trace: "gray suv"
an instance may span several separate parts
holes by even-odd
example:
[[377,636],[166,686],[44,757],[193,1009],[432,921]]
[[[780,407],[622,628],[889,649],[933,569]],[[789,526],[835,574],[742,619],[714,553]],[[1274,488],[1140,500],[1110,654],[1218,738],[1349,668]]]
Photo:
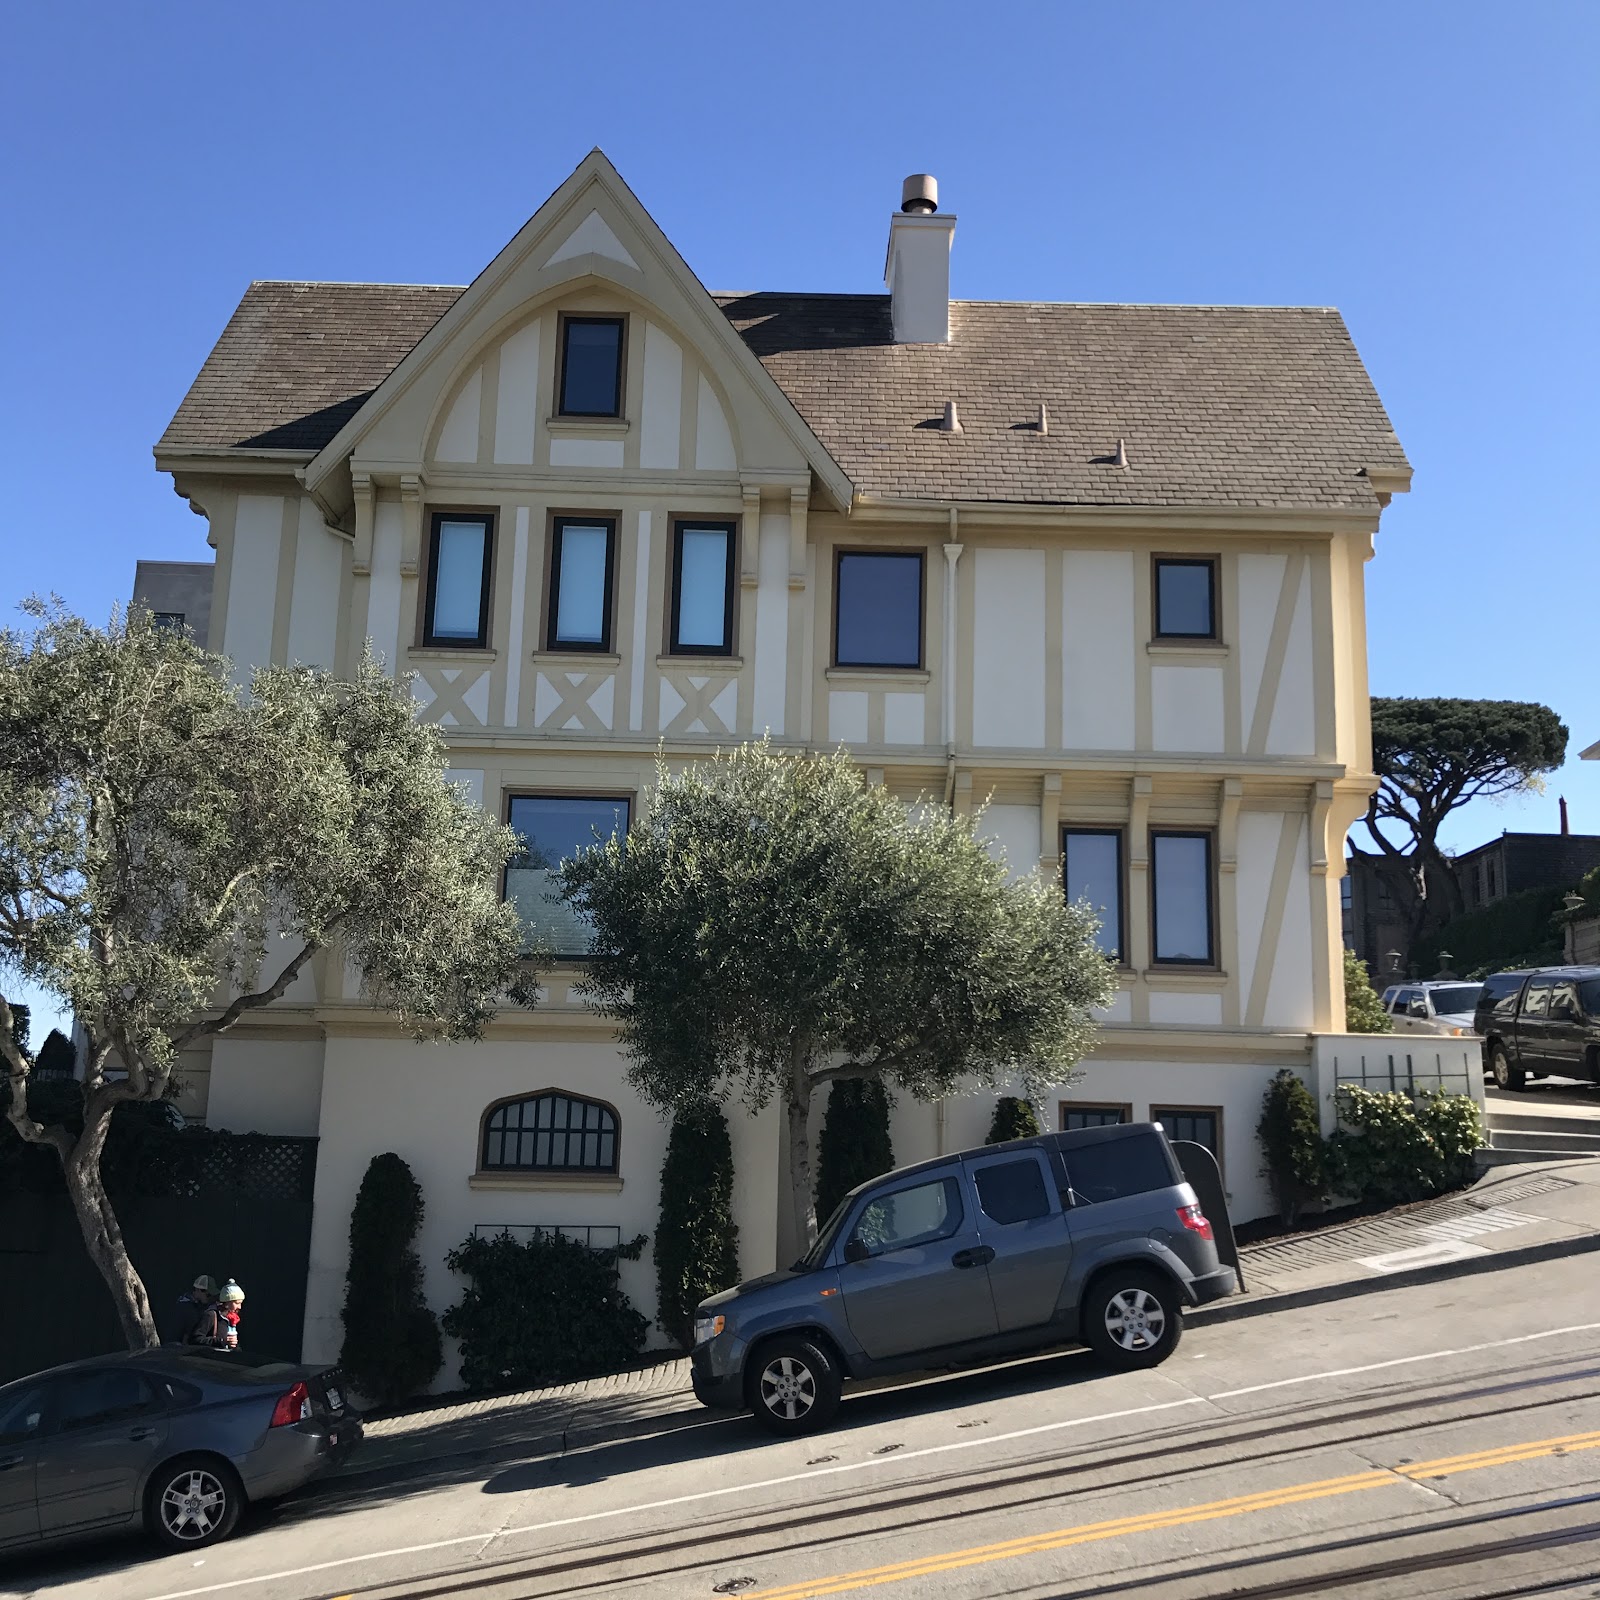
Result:
[[813,1247],[792,1267],[710,1297],[697,1308],[692,1365],[695,1394],[708,1407],[749,1408],[773,1433],[798,1435],[826,1426],[838,1407],[843,1381],[1081,1341],[1116,1368],[1148,1368],[1166,1359],[1179,1343],[1181,1308],[1235,1293],[1238,1275],[1220,1262],[1213,1232],[1159,1124],[1142,1123],[1045,1135],[948,1155],[889,1173],[851,1191],[821,1230]]

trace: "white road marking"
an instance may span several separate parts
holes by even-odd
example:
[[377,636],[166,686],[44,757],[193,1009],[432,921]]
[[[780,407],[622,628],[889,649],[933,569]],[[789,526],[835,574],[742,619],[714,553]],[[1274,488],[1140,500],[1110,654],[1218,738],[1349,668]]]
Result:
[[1549,1330],[1456,1348],[1410,1355],[1381,1362],[1305,1375],[1246,1387],[1211,1395],[1205,1398],[1213,1401],[1232,1398],[1307,1382],[1321,1381],[1377,1371],[1399,1366],[1471,1354],[1576,1333],[1600,1330],[1600,1323],[1587,1323]]
[[1419,1362],[1434,1361],[1583,1332],[1600,1331],[1600,1322],[1565,1327],[1457,1348],[1415,1354],[1386,1361],[1304,1375],[1205,1396],[1197,1396],[1040,1425],[995,1436],[960,1441],[798,1473],[548,1521],[508,1527],[494,1533],[479,1532],[465,1536],[346,1557],[205,1586],[193,1586],[152,1597],[147,1600],[183,1600],[306,1576],[347,1566],[380,1561],[541,1532],[614,1518],[628,1517],[736,1494],[745,1494],[826,1476],[898,1464],[914,1459],[989,1446],[1009,1440],[1237,1397],[1293,1385],[1343,1378]]
[[1487,1247],[1462,1240],[1441,1239],[1436,1242],[1365,1258],[1358,1258],[1358,1263],[1373,1273],[1386,1274],[1489,1254]]

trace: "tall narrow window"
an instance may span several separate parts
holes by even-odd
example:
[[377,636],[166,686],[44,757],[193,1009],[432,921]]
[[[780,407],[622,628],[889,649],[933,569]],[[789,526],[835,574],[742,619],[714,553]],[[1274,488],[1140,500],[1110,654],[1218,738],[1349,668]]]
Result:
[[835,561],[835,665],[843,667],[888,668],[921,668],[923,644],[923,553],[919,552],[839,552]]
[[1120,963],[1124,961],[1122,899],[1122,838],[1120,830],[1068,828],[1063,833],[1063,867],[1065,895],[1069,901],[1086,900],[1101,922],[1095,940],[1102,953]]
[[492,539],[492,518],[440,512],[432,518],[425,603],[424,644],[482,649],[486,644]]
[[1152,831],[1151,858],[1153,923],[1152,938],[1154,961],[1177,964],[1204,965],[1213,964],[1212,844],[1209,832]]
[[630,806],[628,799],[564,795],[517,795],[510,800],[509,825],[519,837],[519,850],[506,869],[505,896],[514,906],[525,929],[528,947],[542,946],[560,957],[582,957],[589,952],[593,933],[587,918],[562,900],[555,874],[565,860],[628,830]]
[[565,416],[616,417],[621,415],[624,318],[618,317],[572,317],[562,319],[559,412]]
[[728,655],[732,653],[732,631],[735,525],[721,522],[683,522],[676,525],[673,552],[671,633],[670,648],[671,653]]
[[552,540],[548,648],[604,652],[610,650],[616,523],[610,519],[561,518],[554,519]]
[[1214,558],[1158,558],[1154,562],[1155,618],[1154,634],[1157,638],[1209,640],[1217,638],[1216,613],[1216,562]]

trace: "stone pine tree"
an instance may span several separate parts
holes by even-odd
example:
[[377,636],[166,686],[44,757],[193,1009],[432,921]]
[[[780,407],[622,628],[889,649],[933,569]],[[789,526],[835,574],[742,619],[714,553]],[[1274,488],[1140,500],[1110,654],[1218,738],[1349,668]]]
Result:
[[673,773],[665,768],[628,834],[570,859],[563,869],[564,893],[593,922],[595,957],[581,988],[586,998],[615,1020],[639,1092],[665,1108],[733,1093],[752,1109],[778,1098],[786,1117],[790,1206],[799,1238],[815,1237],[810,1127],[814,1093],[842,1078],[872,1079],[928,1101],[967,1085],[1008,1081],[1040,1086],[1064,1078],[1095,1036],[1090,1009],[1110,999],[1112,971],[1093,943],[1093,915],[1032,874],[1013,884],[976,835],[972,819],[937,810],[917,815],[883,787],[868,785],[846,755],[783,754],[758,741]]
[[690,1348],[695,1308],[703,1299],[738,1282],[738,1232],[733,1213],[734,1159],[727,1121],[720,1105],[699,1103],[686,1106],[674,1114],[662,1169],[658,1226],[654,1243],[658,1296],[658,1323],[684,1349]]
[[1426,932],[1436,929],[1464,910],[1460,887],[1438,841],[1441,828],[1453,811],[1477,798],[1495,798],[1539,788],[1545,774],[1562,766],[1569,732],[1553,710],[1539,703],[1426,698],[1374,698],[1371,703],[1374,770],[1380,779],[1364,821],[1374,849],[1357,853],[1378,858],[1382,871],[1408,914],[1407,953]]
[[882,1080],[845,1078],[832,1082],[819,1134],[815,1210],[819,1222],[830,1216],[840,1201],[855,1186],[894,1168],[894,1159],[889,1123],[890,1095]]
[[413,1244],[425,1210],[422,1191],[406,1161],[391,1151],[373,1158],[363,1179],[352,1214],[346,1300],[342,1313],[345,1335],[339,1363],[358,1391],[383,1406],[401,1401],[423,1389],[438,1372],[443,1362],[439,1323],[424,1297],[421,1263]]
[[[476,1037],[502,1000],[532,998],[516,914],[499,899],[498,877],[515,839],[447,784],[442,735],[416,722],[408,687],[365,660],[349,683],[306,669],[260,671],[246,695],[232,685],[227,662],[136,615],[99,630],[53,606],[29,603],[30,628],[0,632],[0,1042],[6,1115],[20,1137],[56,1151],[89,1254],[111,1292],[130,1348],[158,1341],[145,1288],[131,1263],[99,1167],[111,1117],[119,1104],[167,1099],[182,1057],[282,995],[313,962],[348,959],[362,973],[365,996],[420,1036]],[[29,1103],[35,1061],[14,1042],[9,979],[26,979],[62,998],[84,1029],[81,1130],[35,1117]]]

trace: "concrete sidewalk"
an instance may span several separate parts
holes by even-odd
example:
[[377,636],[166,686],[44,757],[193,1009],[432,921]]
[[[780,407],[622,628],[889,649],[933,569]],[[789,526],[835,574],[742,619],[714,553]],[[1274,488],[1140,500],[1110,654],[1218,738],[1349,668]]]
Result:
[[[1240,1254],[1248,1293],[1187,1314],[1191,1324],[1225,1321],[1398,1285],[1480,1272],[1600,1249],[1600,1161],[1557,1162],[1492,1169],[1469,1189],[1432,1203],[1245,1248]],[[693,1399],[687,1359],[678,1358],[621,1374],[524,1393],[450,1403],[368,1423],[366,1442],[332,1481],[401,1478],[425,1467],[466,1472],[480,1463],[535,1459],[617,1439],[645,1437],[709,1421],[714,1417]]]

